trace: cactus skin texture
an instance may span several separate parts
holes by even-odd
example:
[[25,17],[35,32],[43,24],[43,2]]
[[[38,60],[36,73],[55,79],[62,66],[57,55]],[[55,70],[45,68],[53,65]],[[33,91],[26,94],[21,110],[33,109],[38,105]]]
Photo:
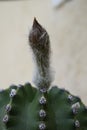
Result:
[[17,86],[13,85],[7,89],[2,91],[0,91],[0,130],[87,130],[87,108],[82,102],[79,97],[74,96],[72,95],[67,91],[63,89],[61,89],[56,86],[49,88],[52,81],[50,70],[50,63],[49,59],[50,55],[50,45],[49,36],[44,28],[34,19],[34,23],[29,38],[31,47],[33,51],[34,55],[36,59],[35,60],[37,68],[36,78],[35,80],[35,84],[38,88],[31,87],[33,86],[29,83],[25,83],[27,84]]
[[6,113],[6,105],[10,102],[10,98],[9,94],[12,88],[13,89],[17,89],[17,86],[13,85],[11,86],[7,89],[5,90],[1,90],[0,93],[0,130],[6,130],[6,127],[4,123],[3,122],[3,118]]
[[[14,86],[1,92],[0,93],[0,130],[37,130],[41,129],[39,127],[40,123],[44,121],[46,126],[45,130],[87,130],[87,110],[85,106],[78,97],[72,95],[67,91],[63,89],[61,89],[55,86],[53,87],[45,93],[44,94],[45,97],[47,102],[43,105],[41,105],[39,101],[43,93],[40,92],[39,89],[33,87],[28,83],[24,85],[22,85],[19,87],[14,87]],[[40,117],[39,113],[41,109],[44,109],[46,113],[46,116],[44,117]],[[16,95],[12,96],[14,97],[9,97],[11,89],[12,89],[15,88],[16,90]],[[8,103],[9,105],[10,103],[11,107],[10,111],[7,111],[6,113],[6,107]],[[8,119],[7,121],[3,123],[3,117],[6,115],[8,115]],[[72,111],[75,109],[77,111]],[[77,108],[76,106],[77,103]]]

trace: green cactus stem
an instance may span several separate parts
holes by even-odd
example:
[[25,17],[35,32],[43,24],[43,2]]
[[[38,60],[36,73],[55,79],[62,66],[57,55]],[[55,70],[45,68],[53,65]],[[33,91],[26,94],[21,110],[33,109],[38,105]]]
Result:
[[[2,116],[0,120],[1,121],[0,130],[39,130],[40,124],[44,122],[46,126],[46,130],[66,130],[87,130],[87,110],[86,108],[79,98],[70,94],[68,91],[61,89],[57,87],[53,87],[49,90],[47,92],[45,96],[47,102],[42,106],[40,100],[42,96],[42,95],[39,90],[33,87],[28,83],[16,89],[16,95],[15,95],[9,99],[9,97],[11,89],[9,89],[5,91],[3,91],[3,96],[0,92],[0,99],[2,96],[3,101],[1,102],[5,103],[3,105],[0,101],[0,113],[2,113]],[[5,127],[3,122],[2,122],[4,115],[8,115],[8,119],[5,123],[6,127]],[[40,110],[42,110],[44,109],[46,113],[46,116],[44,117],[42,116],[41,118],[40,114]],[[6,109],[7,104],[10,104],[11,106],[11,107],[10,111],[6,111],[5,107]],[[76,111],[76,113],[73,113],[74,108]],[[6,100],[7,98],[7,102]]]
[[15,89],[18,87],[14,85],[11,85],[8,89],[5,90],[1,90],[0,93],[0,130],[6,130],[6,127],[4,123],[3,124],[3,120],[4,114],[5,116],[7,112],[6,107],[10,100],[10,96],[9,96],[11,89]]

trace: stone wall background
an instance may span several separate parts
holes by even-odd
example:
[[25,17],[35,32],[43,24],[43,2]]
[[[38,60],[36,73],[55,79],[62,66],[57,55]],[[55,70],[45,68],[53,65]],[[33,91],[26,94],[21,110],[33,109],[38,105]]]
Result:
[[53,8],[52,5],[51,0],[43,0],[45,1],[37,0],[28,0],[22,1],[18,0],[20,1],[12,1],[8,2],[4,1],[5,2],[0,2],[0,88],[7,88],[9,85],[14,84],[23,84],[26,82],[32,82],[33,70],[34,66],[33,65],[32,55],[31,51],[28,46],[28,34],[30,29],[32,25],[33,18],[36,17],[41,24],[47,29],[50,36],[52,52],[52,57],[51,62],[52,60],[52,65],[55,77],[54,80],[53,85],[57,84],[58,86],[62,88],[62,87],[69,90],[72,94],[80,96],[82,98],[83,102],[87,104],[87,0],[73,0],[64,4],[64,5],[59,8]]

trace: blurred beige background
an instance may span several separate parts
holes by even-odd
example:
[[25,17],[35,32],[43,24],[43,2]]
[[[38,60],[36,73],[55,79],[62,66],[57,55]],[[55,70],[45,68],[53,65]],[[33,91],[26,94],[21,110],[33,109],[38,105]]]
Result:
[[47,29],[50,35],[51,44],[52,52],[52,59],[51,59],[55,77],[54,80],[53,85],[57,84],[60,88],[61,87],[68,89],[72,94],[80,96],[82,98],[83,102],[87,104],[87,0],[73,0],[64,4],[64,5],[59,8],[54,8],[52,5],[52,1],[50,0],[28,0],[22,1],[18,0],[20,1],[0,2],[0,88],[7,88],[9,85],[14,84],[18,85],[19,84],[23,84],[26,82],[32,82],[33,72],[33,64],[32,55],[31,51],[28,46],[28,37],[29,31],[32,25],[33,18],[36,17],[41,24]]

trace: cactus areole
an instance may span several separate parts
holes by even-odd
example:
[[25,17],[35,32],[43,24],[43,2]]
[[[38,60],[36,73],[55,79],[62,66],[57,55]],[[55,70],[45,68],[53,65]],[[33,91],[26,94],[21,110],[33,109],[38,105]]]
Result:
[[87,130],[87,108],[82,102],[79,97],[75,96],[71,94],[67,91],[56,86],[53,86],[53,87],[49,89],[50,85],[51,87],[52,78],[50,66],[50,43],[49,36],[46,30],[38,23],[36,19],[34,19],[33,25],[29,35],[29,44],[32,50],[36,67],[36,72],[34,77],[34,81],[36,88],[31,85],[30,83],[25,83],[27,84],[17,86],[15,85],[11,85],[8,89],[0,91],[0,130]]

